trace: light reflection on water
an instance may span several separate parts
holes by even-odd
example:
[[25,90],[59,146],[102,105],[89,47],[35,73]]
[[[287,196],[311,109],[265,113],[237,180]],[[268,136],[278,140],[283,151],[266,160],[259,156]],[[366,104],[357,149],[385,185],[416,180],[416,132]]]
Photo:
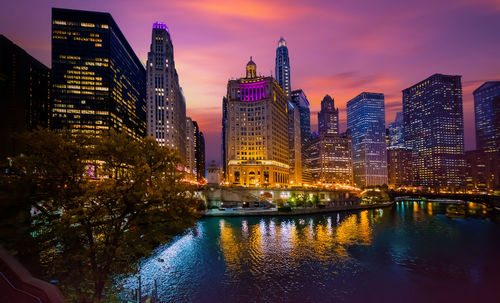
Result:
[[[156,279],[160,298],[164,301],[187,302],[263,302],[281,302],[298,301],[305,302],[358,301],[362,300],[418,302],[424,300],[444,299],[487,298],[495,283],[500,282],[499,274],[500,227],[495,218],[479,218],[451,219],[444,216],[445,206],[434,203],[407,202],[399,203],[392,208],[366,210],[352,213],[335,213],[302,217],[230,218],[211,218],[200,221],[195,230],[187,233],[170,244],[160,248],[154,256],[143,262],[141,272],[143,293],[151,293]],[[137,278],[130,278],[123,281],[124,286],[129,289],[137,288]]]

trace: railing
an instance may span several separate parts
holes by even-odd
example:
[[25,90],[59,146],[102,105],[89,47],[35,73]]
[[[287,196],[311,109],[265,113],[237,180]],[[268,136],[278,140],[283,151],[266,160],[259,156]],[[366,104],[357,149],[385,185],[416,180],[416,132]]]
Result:
[[61,294],[55,286],[33,277],[24,267],[1,247],[0,248],[0,302],[33,303],[63,303],[65,302]]

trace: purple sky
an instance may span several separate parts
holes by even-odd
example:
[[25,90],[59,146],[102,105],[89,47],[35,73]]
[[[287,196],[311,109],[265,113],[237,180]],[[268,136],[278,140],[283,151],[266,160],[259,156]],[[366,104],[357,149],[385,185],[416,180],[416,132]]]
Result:
[[335,1],[259,0],[248,1],[236,0],[152,0],[134,1],[130,0],[2,1],[0,13],[0,32],[50,67],[50,33],[51,7],[59,7],[110,12],[140,59],[145,62],[150,45],[152,24],[157,20],[168,24],[174,44],[174,57],[187,103],[187,115],[198,121],[207,141],[207,161],[220,159],[220,136],[221,102],[229,78],[242,76],[249,56],[253,56],[259,74],[268,75],[274,70],[275,49],[281,35],[287,40],[290,56],[292,89],[303,88],[311,103],[313,130],[316,130],[317,115],[322,97],[327,93],[333,96],[340,111],[341,129],[345,129],[345,103],[362,91],[383,92],[386,97],[386,123],[392,122],[397,111],[401,110],[401,91],[435,73],[462,75],[466,149],[475,149],[472,91],[485,81],[500,79],[500,0],[425,0],[415,1],[339,0]]

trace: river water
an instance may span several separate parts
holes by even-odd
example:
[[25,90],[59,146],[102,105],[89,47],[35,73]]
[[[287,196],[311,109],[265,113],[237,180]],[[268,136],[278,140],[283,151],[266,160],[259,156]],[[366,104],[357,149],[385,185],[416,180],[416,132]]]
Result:
[[[282,217],[210,218],[202,219],[196,227],[167,245],[158,248],[154,255],[141,264],[142,294],[152,294],[156,280],[159,299],[163,302],[500,302],[500,216],[486,212],[478,205],[471,205],[469,215],[464,218],[450,218],[445,215],[445,204],[417,202],[400,202],[388,208],[314,215]],[[138,287],[137,276],[120,282],[129,290]]]

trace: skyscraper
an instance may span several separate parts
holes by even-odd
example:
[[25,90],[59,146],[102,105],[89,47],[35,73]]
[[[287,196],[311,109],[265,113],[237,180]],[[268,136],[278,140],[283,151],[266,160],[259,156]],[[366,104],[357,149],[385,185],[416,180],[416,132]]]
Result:
[[464,171],[464,134],[462,98],[461,76],[455,76],[439,74],[434,74],[428,78],[408,88],[403,90],[403,106],[405,141],[405,146],[412,148],[413,158],[414,182],[419,186],[436,190],[454,190],[465,182]]
[[327,94],[323,99],[321,103],[321,109],[318,115],[318,131],[320,136],[328,134],[339,134],[339,126],[338,109],[335,108],[334,99]]
[[385,114],[384,95],[380,93],[374,93],[364,92],[347,102],[347,127],[352,139],[352,149],[354,181],[356,185],[361,187],[387,184],[387,164],[385,134]]
[[289,134],[290,170],[290,182],[297,185],[302,184],[303,163],[301,138],[300,117],[299,107],[292,102],[290,100],[288,103],[288,126]]
[[195,158],[196,176],[198,181],[204,181],[206,177],[205,176],[205,141],[204,137],[203,132],[200,131],[198,125],[196,121],[193,121],[193,125],[195,137]]
[[291,92],[291,100],[294,105],[298,106],[299,111],[300,115],[301,142],[303,149],[303,153],[305,147],[308,143],[310,139],[311,134],[310,121],[310,110],[309,108],[310,104],[307,97],[302,89],[298,89]]
[[474,98],[475,119],[476,139],[476,149],[488,152],[500,151],[500,81],[490,81],[483,84],[473,92]]
[[145,104],[146,80],[145,68],[137,57],[110,14],[105,13],[52,8],[52,92],[53,102],[51,127],[58,129],[68,128],[73,132],[80,132],[90,134],[97,134],[111,128],[123,131],[136,138],[146,136],[146,108]]
[[224,96],[222,100],[222,139],[221,147],[222,151],[222,176],[223,180],[227,180],[227,149],[226,131],[227,119],[227,98]]
[[404,126],[403,113],[399,111],[396,115],[395,121],[389,124],[388,130],[389,132],[389,146],[394,146],[403,147],[405,146],[404,141]]
[[186,117],[186,153],[185,164],[187,172],[192,176],[196,176],[196,165],[195,150],[197,142],[196,141],[196,135],[194,123],[190,117]]
[[310,117],[310,111],[309,106],[310,104],[307,97],[302,89],[298,89],[291,92],[291,101],[294,105],[298,109],[300,117],[300,131],[301,145],[302,179],[302,183],[307,184],[312,183],[312,177],[309,170],[307,166],[308,161],[306,161],[307,156],[307,152],[306,150],[309,145],[311,140]]
[[227,115],[225,129],[225,144],[227,159],[226,181],[232,185],[249,186],[289,184],[289,151],[288,128],[288,116],[287,111],[288,99],[286,94],[274,78],[257,76],[255,63],[251,60],[246,67],[246,77],[235,80],[229,80],[227,90]]
[[282,36],[278,42],[278,46],[276,50],[275,67],[275,76],[276,80],[283,90],[284,90],[288,97],[290,97],[291,93],[290,66],[288,50],[286,42]]
[[179,83],[178,75],[175,67],[173,46],[169,30],[165,24],[157,22],[153,24],[152,35],[152,40],[148,54],[147,67],[147,135],[156,139],[159,144],[177,149],[183,158],[185,158],[186,134],[186,105],[183,93]]
[[0,161],[4,160],[6,156],[13,156],[25,152],[25,147],[19,138],[19,134],[25,131],[31,130],[39,126],[44,127],[48,127],[49,123],[50,109],[50,69],[31,56],[25,51],[4,36],[0,35],[0,135],[1,140],[0,149]]

